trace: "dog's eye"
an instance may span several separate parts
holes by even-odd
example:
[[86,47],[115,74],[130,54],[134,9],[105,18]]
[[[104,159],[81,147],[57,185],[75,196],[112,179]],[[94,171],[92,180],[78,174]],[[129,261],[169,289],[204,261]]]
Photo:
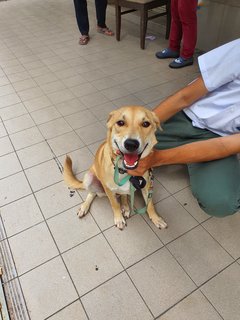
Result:
[[118,122],[117,120],[117,125],[120,126],[124,126],[125,122],[123,120],[119,120]]
[[146,128],[150,126],[150,122],[148,121],[144,121],[142,124],[143,127]]

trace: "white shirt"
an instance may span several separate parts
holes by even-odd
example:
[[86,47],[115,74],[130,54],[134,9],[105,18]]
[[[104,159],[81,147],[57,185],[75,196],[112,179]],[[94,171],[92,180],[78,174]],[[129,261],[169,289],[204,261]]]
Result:
[[209,93],[203,98],[194,103],[188,108],[183,110],[192,121],[193,126],[209,130],[222,136],[240,132],[240,39],[237,39],[200,56],[198,59],[200,71],[205,85]]

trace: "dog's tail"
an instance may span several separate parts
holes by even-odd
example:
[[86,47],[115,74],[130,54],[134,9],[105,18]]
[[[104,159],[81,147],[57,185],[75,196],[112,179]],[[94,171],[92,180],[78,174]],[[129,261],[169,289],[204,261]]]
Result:
[[64,167],[63,176],[65,182],[70,188],[77,189],[85,189],[82,181],[79,181],[74,175],[72,169],[72,161],[70,157],[68,156],[67,155],[64,163]]

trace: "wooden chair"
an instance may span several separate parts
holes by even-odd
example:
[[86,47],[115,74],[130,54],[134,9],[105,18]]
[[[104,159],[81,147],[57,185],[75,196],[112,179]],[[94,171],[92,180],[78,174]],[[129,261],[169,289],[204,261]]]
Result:
[[[147,21],[162,16],[167,16],[166,31],[165,38],[167,39],[169,38],[171,19],[170,0],[115,0],[116,22],[116,39],[120,42],[121,22],[121,16],[125,14],[133,12],[138,10],[140,13],[140,46],[143,50],[145,47],[145,39],[147,28]],[[165,6],[165,11],[163,12],[148,16],[148,11],[161,6]],[[122,7],[129,9],[127,10],[123,10],[122,12]]]

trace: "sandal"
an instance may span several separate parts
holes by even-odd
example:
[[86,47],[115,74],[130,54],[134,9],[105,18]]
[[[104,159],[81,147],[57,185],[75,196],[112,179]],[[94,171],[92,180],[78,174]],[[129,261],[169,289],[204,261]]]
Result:
[[104,27],[104,28],[98,26],[97,29],[98,32],[108,36],[113,36],[114,34],[114,32],[110,29],[108,27]]
[[91,38],[87,35],[82,35],[79,39],[79,44],[82,45],[87,45],[90,39]]

